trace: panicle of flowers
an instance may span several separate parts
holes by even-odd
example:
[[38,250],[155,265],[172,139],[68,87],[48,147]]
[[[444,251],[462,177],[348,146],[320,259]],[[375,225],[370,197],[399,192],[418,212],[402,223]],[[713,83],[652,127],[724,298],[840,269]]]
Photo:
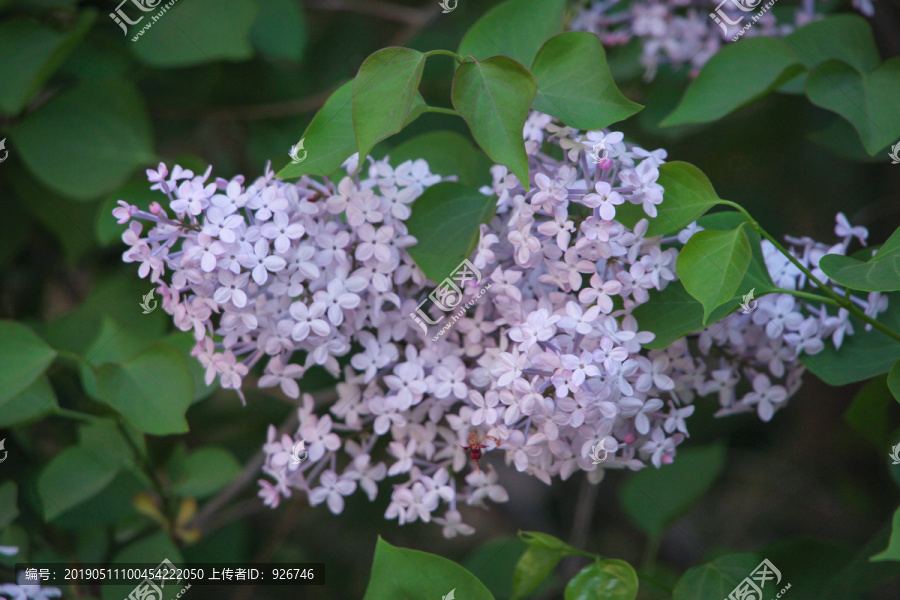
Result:
[[[596,0],[579,13],[571,24],[570,29],[587,31],[597,34],[605,46],[624,45],[637,37],[642,47],[641,62],[645,69],[645,79],[649,81],[655,77],[659,65],[669,64],[677,68],[685,64],[691,64],[691,75],[695,76],[707,61],[726,44],[739,38],[760,36],[780,37],[788,34],[798,27],[822,17],[815,0],[803,0],[795,5],[792,24],[778,21],[771,9],[767,10],[754,23],[753,18],[770,3],[765,0],[637,0],[630,3],[617,0]],[[874,15],[872,0],[853,0],[853,6],[867,17]],[[792,0],[776,0],[779,6]]]
[[[547,483],[582,470],[596,484],[608,469],[636,469],[673,462],[678,445],[684,441],[695,398],[717,392],[724,414],[755,409],[766,421],[800,385],[800,352],[817,353],[828,336],[837,346],[852,330],[843,314],[766,295],[752,316],[734,315],[661,351],[646,348],[655,335],[643,330],[632,312],[674,281],[677,251],[699,227],[695,224],[671,239],[645,236],[666,191],[657,181],[667,153],[627,144],[619,131],[576,131],[533,112],[523,131],[530,170],[530,191],[501,164],[491,167],[492,184],[480,190],[496,202],[496,214],[482,230],[467,267],[473,278],[443,301],[457,313],[449,322],[434,303],[424,302],[435,288],[405,250],[415,243],[405,225],[411,202],[440,180],[421,159],[396,166],[367,157],[360,176],[355,155],[345,165],[348,175],[336,183],[304,177],[294,185],[280,181],[270,172],[245,188],[243,177],[213,182],[177,167],[147,172],[154,187],[168,196],[173,218],[157,203],[146,213],[124,203],[115,212],[123,224],[136,217],[154,224],[145,238],[140,224],[132,221],[122,238],[132,247],[123,256],[160,287],[164,307],[183,331],[193,330],[197,343],[194,354],[214,377],[240,393],[243,377],[258,363],[263,364],[259,387],[279,387],[289,397],[300,398],[299,425],[290,436],[270,427],[259,495],[272,508],[297,491],[339,515],[347,497],[360,490],[373,501],[386,477],[394,481],[385,517],[402,523],[436,521],[447,537],[474,531],[463,520],[458,506],[505,502],[509,497],[494,462],[471,471],[467,465],[473,430],[478,451],[497,445],[508,467]],[[338,377],[337,400],[323,415],[297,382],[316,365]],[[797,259],[814,269],[825,252],[845,252],[850,240],[865,234],[842,220],[838,227],[842,242],[832,247],[795,239]],[[807,283],[766,246],[766,265],[777,282],[799,289]],[[589,455],[600,439],[609,456],[598,466]],[[744,375],[754,388],[738,401],[736,390]],[[868,310],[884,310],[883,297],[861,301]],[[303,462],[293,458],[298,441],[308,454]],[[428,331],[425,321],[443,326],[440,335]],[[561,160],[548,153],[554,144],[562,149]]]
[[[746,309],[734,313],[698,334],[698,350],[703,357],[711,356],[713,346],[720,357],[713,367],[712,378],[695,386],[696,391],[702,395],[717,393],[721,407],[718,416],[755,411],[763,421],[768,421],[801,386],[801,377],[805,369],[799,359],[801,354],[814,355],[823,350],[829,342],[836,349],[840,349],[846,337],[855,333],[849,311],[844,308],[836,309],[785,293],[772,293],[753,301]],[[869,232],[863,227],[852,227],[843,213],[836,215],[835,235],[841,240],[830,246],[807,237],[797,238],[786,235],[789,253],[820,282],[843,294],[846,290],[833,285],[819,267],[819,261],[827,254],[845,255],[854,239],[864,246]],[[818,289],[797,266],[765,238],[761,245],[767,271],[775,285],[782,289],[815,293]],[[874,291],[863,298],[851,295],[850,300],[874,319],[888,307],[888,297]],[[751,384],[751,389],[738,399],[735,394],[735,384],[742,378]],[[685,239],[701,228],[693,224],[679,239]]]

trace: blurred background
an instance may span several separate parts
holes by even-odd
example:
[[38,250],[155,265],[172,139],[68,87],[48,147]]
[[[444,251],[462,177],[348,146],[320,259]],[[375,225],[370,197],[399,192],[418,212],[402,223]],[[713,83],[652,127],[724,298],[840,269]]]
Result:
[[[766,425],[754,415],[715,419],[716,398],[700,400],[678,457],[666,478],[611,471],[598,487],[578,475],[549,487],[503,466],[501,453],[488,453],[510,495],[510,502],[486,511],[463,507],[463,519],[477,528],[476,535],[444,540],[439,526],[417,523],[401,527],[383,517],[390,495],[383,492],[373,504],[357,493],[339,518],[297,496],[271,511],[256,497],[258,469],[244,469],[264,443],[267,426],[286,422],[293,409],[290,400],[269,390],[261,394],[248,377],[246,408],[233,391],[197,387],[186,435],[147,438],[147,459],[162,478],[203,507],[211,501],[227,503],[207,520],[199,539],[166,535],[134,500],[147,486],[124,470],[45,524],[46,502],[35,484],[48,461],[77,440],[79,423],[66,410],[102,415],[76,359],[51,366],[52,395],[61,411],[44,404],[0,408],[0,435],[10,456],[0,467],[0,485],[11,480],[18,488],[18,518],[0,514],[0,544],[27,548],[31,561],[104,562],[123,555],[125,540],[163,549],[174,546],[186,562],[325,562],[328,585],[312,587],[194,587],[189,598],[362,598],[378,535],[399,546],[432,552],[461,562],[490,586],[498,599],[509,598],[512,567],[525,545],[514,537],[519,529],[547,532],[591,552],[628,561],[669,587],[679,574],[722,553],[755,552],[773,561],[791,583],[790,600],[822,599],[839,573],[887,546],[888,523],[900,500],[900,466],[891,466],[889,448],[900,441],[900,410],[882,381],[832,389],[807,374],[803,389]],[[456,10],[444,15],[437,3],[363,0],[180,0],[136,42],[137,24],[124,30],[110,18],[115,0],[0,0],[0,134],[9,156],[0,165],[0,317],[25,323],[53,345],[100,362],[128,353],[148,339],[165,339],[179,348],[197,383],[203,372],[189,353],[192,337],[176,330],[163,310],[142,316],[137,304],[151,285],[120,259],[125,247],[111,211],[120,198],[145,208],[158,194],[149,192],[143,170],[161,161],[227,178],[242,172],[251,181],[271,162],[276,171],[289,161],[288,152],[333,89],[352,77],[366,56],[384,46],[455,49],[467,29],[497,1],[459,0]],[[900,166],[866,154],[849,124],[798,96],[775,94],[709,126],[660,128],[658,122],[674,108],[689,82],[687,69],[662,68],[653,83],[644,82],[635,44],[609,50],[610,66],[625,96],[648,107],[620,128],[643,148],[666,148],[669,159],[692,162],[707,174],[721,197],[743,204],[770,232],[832,241],[835,213],[870,229],[870,242],[881,243],[900,223]],[[883,58],[900,55],[900,2],[877,0],[873,29]],[[453,63],[440,56],[428,62],[421,89],[430,105],[448,106]],[[376,147],[376,157],[420,133],[444,128],[469,136],[460,118],[427,113],[406,130]],[[848,571],[846,599],[897,600],[900,581],[896,576],[865,593]],[[645,513],[667,513],[674,524],[655,537],[625,507],[636,502]],[[301,382],[326,408],[334,382],[322,371]],[[555,582],[565,582],[585,561],[567,558]],[[660,587],[642,581],[641,599],[666,598]],[[97,589],[64,589],[64,598],[101,597]],[[14,557],[0,556],[0,582],[8,581]],[[73,495],[100,483],[74,477]],[[563,597],[552,582],[541,597]],[[235,480],[249,485],[227,492]],[[852,404],[860,392],[871,401]]]

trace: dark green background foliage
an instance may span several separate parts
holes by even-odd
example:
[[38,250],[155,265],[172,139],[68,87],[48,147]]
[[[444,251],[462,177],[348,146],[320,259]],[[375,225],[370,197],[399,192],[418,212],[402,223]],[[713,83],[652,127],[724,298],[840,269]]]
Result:
[[[389,492],[372,504],[355,494],[340,518],[295,498],[272,512],[255,497],[256,469],[247,471],[251,485],[218,511],[206,504],[234,480],[261,446],[269,423],[282,423],[293,408],[283,398],[258,392],[248,377],[246,408],[233,392],[205,387],[201,366],[190,356],[191,335],[175,330],[162,310],[142,316],[137,302],[151,287],[121,260],[121,230],[109,213],[119,198],[145,208],[159,195],[149,192],[143,170],[163,160],[228,178],[240,172],[254,179],[270,159],[276,172],[332,92],[354,77],[368,55],[391,45],[419,50],[452,49],[486,59],[485,41],[467,29],[498,2],[461,0],[453,13],[442,14],[437,2],[340,0],[181,0],[134,43],[142,22],[124,33],[109,17],[115,0],[0,0],[0,132],[10,156],[0,167],[0,433],[10,456],[0,467],[0,545],[14,545],[31,561],[231,561],[326,562],[328,586],[305,588],[191,588],[188,598],[361,598],[373,573],[370,598],[394,597],[389,573],[402,573],[414,559],[459,578],[459,600],[483,596],[485,586],[498,600],[529,592],[540,598],[600,598],[590,591],[616,580],[629,591],[636,566],[642,599],[717,600],[766,556],[792,584],[789,600],[886,600],[900,598],[896,539],[879,563],[867,559],[886,549],[899,494],[900,466],[891,466],[887,449],[900,440],[900,410],[889,391],[900,388],[900,371],[863,383],[831,388],[811,376],[787,409],[766,425],[753,416],[715,420],[716,400],[701,401],[675,464],[637,474],[611,472],[596,489],[576,477],[549,487],[500,467],[511,501],[486,511],[462,509],[476,536],[443,540],[439,527],[383,520]],[[877,0],[874,27],[851,15],[820,35],[835,42],[824,46],[801,32],[788,45],[778,40],[744,40],[725,49],[692,84],[686,69],[662,68],[652,84],[642,80],[638,44],[607,50],[608,66],[625,97],[609,100],[621,119],[646,106],[638,115],[613,126],[647,149],[666,147],[670,161],[687,161],[706,173],[719,197],[742,204],[769,232],[830,240],[836,211],[869,228],[873,242],[886,241],[900,220],[900,166],[890,165],[881,149],[897,137],[884,137],[853,112],[854,100],[836,96],[822,80],[888,77],[880,96],[855,99],[877,110],[885,129],[900,128],[897,58],[900,48],[900,10],[896,1]],[[465,120],[430,112],[385,141],[404,121],[361,132],[376,156],[427,157],[436,173],[455,168],[470,188],[491,181]],[[510,42],[510,56],[530,66],[540,88],[533,107],[549,111],[555,87],[583,80],[588,94],[570,106],[589,107],[597,73],[553,68],[555,55],[566,43],[595,53],[587,38],[569,38],[532,61],[546,38],[558,31],[561,0],[540,0],[527,28],[509,26],[502,11],[491,31]],[[873,368],[864,340],[853,347],[858,365],[824,353],[810,367],[836,386],[882,372],[900,356],[895,343]],[[452,59],[439,56],[426,61],[419,89],[427,105],[451,108]],[[849,280],[896,291],[893,259],[876,265],[848,259],[835,265]],[[64,590],[65,598],[113,598],[123,590]],[[304,381],[304,390],[324,390],[334,382],[314,370]],[[15,558],[0,555],[0,582],[6,581]],[[422,550],[456,561],[475,575],[469,580],[457,567]],[[534,534],[516,536],[518,530],[547,532],[572,544]],[[199,504],[200,533],[190,527],[195,503]],[[147,411],[149,396],[166,406]],[[808,50],[800,59],[789,48]]]

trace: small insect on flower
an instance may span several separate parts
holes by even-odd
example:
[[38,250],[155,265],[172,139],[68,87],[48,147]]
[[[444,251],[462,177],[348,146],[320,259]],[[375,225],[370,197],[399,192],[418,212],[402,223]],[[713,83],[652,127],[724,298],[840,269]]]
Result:
[[[480,473],[479,461],[483,455],[483,451],[488,451],[499,446],[499,440],[492,436],[487,436],[478,428],[470,428],[467,439],[467,446],[462,446],[463,449],[468,451],[471,459],[474,461],[476,471]],[[490,441],[494,444],[485,444],[484,441]]]

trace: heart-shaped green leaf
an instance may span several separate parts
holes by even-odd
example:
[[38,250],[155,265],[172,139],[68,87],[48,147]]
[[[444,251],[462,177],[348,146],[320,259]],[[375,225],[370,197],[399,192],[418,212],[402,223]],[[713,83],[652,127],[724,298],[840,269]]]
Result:
[[896,509],[893,517],[891,533],[888,547],[882,551],[870,557],[871,562],[894,560],[892,561],[900,561],[900,509]]
[[431,173],[446,176],[457,175],[459,183],[472,187],[490,184],[491,178],[489,170],[493,164],[482,151],[473,145],[468,138],[451,131],[433,131],[410,139],[389,151],[390,162],[395,168],[404,161],[423,159],[427,161]]
[[[296,178],[307,174],[323,176],[331,175],[352,155],[358,150],[352,115],[354,82],[352,79],[333,92],[325,104],[316,114],[301,138],[306,156],[301,162],[288,164],[276,174],[278,178]],[[425,104],[418,92],[406,120],[406,125],[423,112]]]
[[491,9],[469,29],[460,44],[458,53],[463,56],[472,56],[480,61],[493,56],[506,56],[514,59],[525,65],[530,65],[538,51],[545,41],[562,30],[562,22],[566,4],[565,0],[508,0]]
[[83,446],[71,446],[56,455],[44,469],[37,480],[37,487],[43,508],[44,517],[46,521],[52,520],[68,510],[101,492],[115,477],[121,466],[112,462],[103,460],[94,454],[93,450]]
[[711,486],[724,468],[726,451],[722,444],[679,450],[675,461],[658,469],[649,468],[631,475],[620,490],[620,503],[631,520],[650,536],[656,538],[660,537],[673,522],[690,508]]
[[157,344],[124,363],[106,363],[97,370],[97,383],[100,395],[108,404],[124,416],[141,431],[156,435],[187,432],[188,428],[184,415],[193,398],[193,382],[184,357],[176,349],[164,344]]
[[400,131],[406,122],[415,101],[425,62],[425,55],[409,48],[391,47],[376,51],[363,62],[354,81],[352,107],[352,118],[360,156],[365,157],[377,142]]
[[897,229],[875,255],[865,262],[852,257],[840,255],[824,255],[820,261],[819,266],[828,277],[840,285],[856,290],[871,292],[877,292],[896,291],[900,290],[900,229]]
[[[246,60],[252,57],[251,31],[259,8],[254,0],[192,0],[188,2],[177,2],[169,10],[164,10],[162,2],[154,12],[138,12],[131,3],[125,8],[130,9],[132,19],[140,19],[137,25],[130,28],[128,45],[141,62],[156,67],[180,67],[203,64],[221,60]],[[132,41],[141,32],[137,40]]]
[[861,72],[867,72],[876,68],[880,61],[878,52],[872,33],[871,27],[863,17],[855,14],[836,14],[808,23],[784,38],[785,42],[796,57],[807,69],[811,69],[826,61],[834,59],[843,61]]
[[676,264],[677,273],[687,291],[703,305],[704,313],[704,323],[708,322],[713,310],[733,298],[750,264],[751,258],[751,245],[741,226],[733,230],[727,231],[714,231],[706,230],[694,234],[679,254]]
[[688,600],[728,598],[730,594],[738,584],[751,574],[760,562],[759,557],[753,554],[732,554],[722,556],[709,563],[689,569],[680,579],[673,590],[672,600]]
[[96,12],[90,8],[80,12],[77,21],[67,33],[60,33],[29,18],[9,19],[0,25],[0,56],[15,56],[15,60],[0,61],[0,81],[4,82],[0,89],[0,113],[12,115],[18,113],[40,90],[43,85],[65,60],[89,30],[96,17]]
[[900,137],[900,113],[897,109],[897,103],[900,96],[900,57],[886,61],[873,71],[863,74],[844,62],[833,60],[821,64],[812,71],[807,78],[806,91],[810,101],[819,106],[837,113],[849,121],[854,127],[869,154],[873,156]]
[[769,93],[802,71],[803,67],[783,40],[765,37],[745,39],[738,44],[727,45],[713,56],[690,85],[676,109],[662,121],[661,125],[670,126],[714,121]]
[[409,233],[419,241],[409,248],[409,253],[416,263],[432,281],[439,282],[450,276],[471,252],[480,237],[479,225],[488,222],[495,212],[496,202],[494,197],[482,194],[476,190],[454,182],[441,182],[427,189],[412,205],[412,213],[407,223]]
[[638,577],[633,567],[625,561],[614,559],[606,559],[596,561],[581,570],[566,586],[564,600],[634,600],[637,596],[639,584]]
[[537,90],[537,86],[531,73],[522,65],[511,59],[503,57],[495,57],[483,61],[467,62],[459,66],[455,74],[452,91],[452,102],[458,113],[465,119],[476,141],[489,157],[496,162],[507,166],[519,179],[527,190],[529,186],[529,171],[523,136],[524,125]]
[[579,129],[590,130],[603,129],[611,124],[627,118],[641,110],[642,106],[627,99],[618,89],[612,77],[602,44],[596,35],[586,32],[567,32],[555,36],[546,42],[536,56],[531,70],[537,83],[538,89],[532,108],[558,118],[566,124]]
[[0,406],[18,395],[34,383],[56,357],[56,351],[48,345],[27,327],[15,321],[4,320],[0,322],[0,382]]
[[92,199],[120,187],[135,169],[154,161],[151,124],[142,97],[132,84],[122,80],[92,80],[57,95],[39,110],[29,114],[10,129],[10,135],[27,167],[45,186],[65,196],[80,199]]
[[[814,355],[801,354],[800,359],[809,370],[829,385],[838,386],[864,380],[889,372],[893,365],[900,357],[900,342],[874,328],[868,332],[864,328],[865,324],[852,316],[850,320],[855,332],[853,336],[845,337],[839,350],[835,350],[831,344],[826,344],[822,351]],[[878,320],[896,332],[900,327],[900,295],[892,292],[889,296],[889,306],[887,311],[879,314]],[[833,308],[831,314],[836,312]]]
[[491,593],[478,579],[463,567],[448,559],[430,553],[393,546],[379,537],[376,547],[371,576],[363,600],[421,600],[425,598],[432,598],[436,600],[449,596],[463,600],[493,600]]

